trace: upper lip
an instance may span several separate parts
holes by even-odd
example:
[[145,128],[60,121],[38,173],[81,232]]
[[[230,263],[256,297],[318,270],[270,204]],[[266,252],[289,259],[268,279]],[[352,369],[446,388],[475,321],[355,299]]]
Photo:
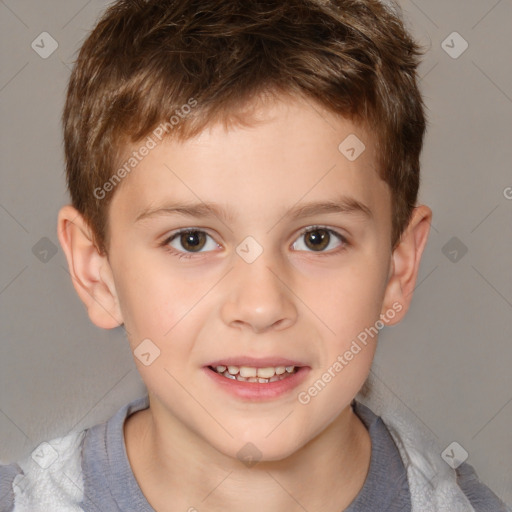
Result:
[[240,356],[238,357],[230,357],[217,360],[207,364],[206,366],[216,367],[217,366],[235,366],[240,367],[242,366],[260,368],[270,367],[293,366],[300,367],[307,366],[300,362],[286,358],[280,357],[274,357],[256,358],[245,356]]

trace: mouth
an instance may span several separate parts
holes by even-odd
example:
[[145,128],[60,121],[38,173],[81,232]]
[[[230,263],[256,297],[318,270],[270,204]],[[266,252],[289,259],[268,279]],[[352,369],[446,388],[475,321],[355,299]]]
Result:
[[211,362],[203,368],[216,388],[239,399],[254,402],[282,399],[286,399],[298,386],[303,384],[312,368],[299,361],[280,357],[256,358],[242,356],[227,358]]
[[209,365],[207,368],[216,373],[228,379],[235,380],[242,382],[248,382],[266,384],[286,379],[298,371],[302,367],[293,365],[283,366],[275,366],[257,367],[253,366],[219,365],[213,366]]

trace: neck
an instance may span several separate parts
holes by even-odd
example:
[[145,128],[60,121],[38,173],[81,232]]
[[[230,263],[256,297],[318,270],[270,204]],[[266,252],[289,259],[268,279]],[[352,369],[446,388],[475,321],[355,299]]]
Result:
[[263,510],[272,511],[286,511],[322,510],[326,512],[340,512],[350,504],[361,490],[368,472],[371,452],[371,442],[367,429],[349,406],[324,430],[290,456],[278,461],[261,461],[250,467],[216,450],[203,439],[190,432],[180,423],[177,430],[171,429],[155,420],[151,407],[132,415],[125,422],[125,441],[129,460],[136,479],[149,504],[158,512],[214,510],[255,512]]

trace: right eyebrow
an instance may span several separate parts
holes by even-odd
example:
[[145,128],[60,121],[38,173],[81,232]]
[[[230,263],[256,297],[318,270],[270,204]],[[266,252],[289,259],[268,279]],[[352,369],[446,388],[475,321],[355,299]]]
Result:
[[148,218],[164,215],[181,215],[199,218],[203,218],[215,216],[224,220],[232,222],[235,217],[232,212],[214,203],[208,203],[202,202],[200,203],[176,203],[145,209],[137,216],[135,222]]

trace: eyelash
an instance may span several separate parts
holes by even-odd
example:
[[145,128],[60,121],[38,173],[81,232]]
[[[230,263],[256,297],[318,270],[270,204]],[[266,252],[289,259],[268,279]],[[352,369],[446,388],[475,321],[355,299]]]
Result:
[[[318,230],[323,230],[336,237],[343,245],[329,252],[303,251],[298,252],[308,252],[322,256],[329,256],[336,255],[340,252],[345,250],[350,244],[345,236],[334,230],[321,225],[315,225],[309,227],[300,232],[298,239],[308,233]],[[195,255],[202,254],[202,252],[186,252],[178,251],[168,245],[182,233],[193,232],[201,232],[212,238],[206,231],[199,229],[189,227],[178,230],[165,239],[160,245],[174,256],[178,257],[179,259],[183,258],[188,259],[194,257]]]

